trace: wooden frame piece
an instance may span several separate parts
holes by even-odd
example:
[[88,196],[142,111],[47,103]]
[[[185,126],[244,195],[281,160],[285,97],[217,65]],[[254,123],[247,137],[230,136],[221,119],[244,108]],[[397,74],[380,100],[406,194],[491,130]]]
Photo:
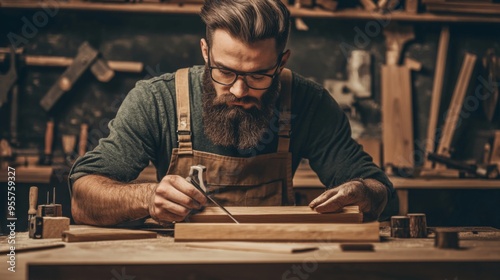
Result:
[[[307,206],[276,206],[262,207],[225,207],[240,223],[363,223],[363,215],[359,210],[359,206],[350,206],[344,207],[343,211],[339,213],[331,213],[321,214],[313,210]],[[185,220],[191,223],[235,223],[219,207],[206,207],[204,211],[189,217]]]

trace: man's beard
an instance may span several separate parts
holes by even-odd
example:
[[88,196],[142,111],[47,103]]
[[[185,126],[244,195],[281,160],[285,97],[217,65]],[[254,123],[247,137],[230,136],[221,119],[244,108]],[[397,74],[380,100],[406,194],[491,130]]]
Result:
[[[203,92],[202,96],[203,106],[203,119],[204,131],[207,136],[214,144],[229,147],[234,147],[243,150],[256,147],[263,134],[269,127],[270,122],[273,117],[273,113],[280,88],[280,80],[276,77],[271,86],[263,95],[260,101],[256,98],[251,96],[245,96],[239,99],[231,93],[225,93],[220,96],[217,96],[209,69],[206,65],[203,77]],[[239,106],[227,104],[235,102],[255,105],[248,109]]]

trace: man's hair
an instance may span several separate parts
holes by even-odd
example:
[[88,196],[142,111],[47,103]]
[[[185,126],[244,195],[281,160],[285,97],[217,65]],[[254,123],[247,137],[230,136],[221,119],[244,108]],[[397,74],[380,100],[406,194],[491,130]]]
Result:
[[276,38],[276,48],[279,54],[284,51],[288,38],[290,26],[290,13],[284,4],[279,0],[205,0],[204,4],[201,11],[201,17],[206,25],[206,34],[209,45],[211,45],[213,32],[217,29],[221,29],[226,31],[232,36],[246,43],[253,43],[260,40],[272,38]]

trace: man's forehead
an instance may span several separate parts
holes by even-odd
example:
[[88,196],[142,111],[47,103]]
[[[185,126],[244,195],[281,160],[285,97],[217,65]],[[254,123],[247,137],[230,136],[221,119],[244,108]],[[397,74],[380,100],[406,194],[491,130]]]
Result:
[[251,43],[244,42],[232,36],[226,31],[219,29],[217,29],[213,34],[212,38],[211,51],[214,57],[214,62],[230,63],[235,65],[242,64],[247,64],[241,66],[255,67],[263,69],[274,66],[278,57],[276,50],[276,40],[273,38],[261,40]]

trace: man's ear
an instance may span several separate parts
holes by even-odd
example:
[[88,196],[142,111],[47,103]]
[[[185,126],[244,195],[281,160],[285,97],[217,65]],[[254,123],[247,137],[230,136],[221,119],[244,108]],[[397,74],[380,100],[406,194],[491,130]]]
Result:
[[208,64],[208,44],[207,42],[203,37],[200,41],[200,45],[203,58],[206,64],[207,62]]
[[282,70],[284,69],[287,62],[291,54],[291,51],[289,50],[287,50],[283,53],[281,63],[279,71],[281,73]]

